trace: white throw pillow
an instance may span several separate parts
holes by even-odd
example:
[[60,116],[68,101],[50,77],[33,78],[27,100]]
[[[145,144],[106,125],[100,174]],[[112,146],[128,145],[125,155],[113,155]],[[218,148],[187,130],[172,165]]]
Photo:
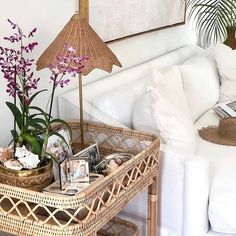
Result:
[[223,44],[218,44],[215,48],[214,53],[215,57],[218,67],[221,78],[220,97],[220,102],[228,101],[231,100],[236,99],[236,50],[233,50],[229,47]]
[[160,135],[162,141],[168,145],[193,153],[195,148],[195,131],[192,119],[191,119],[185,98],[183,88],[181,75],[177,67],[174,67],[163,75],[152,67],[152,78],[148,84],[145,92],[135,103],[133,115],[133,125],[135,129],[153,132]]
[[196,56],[189,59],[184,64],[179,66],[182,75],[185,95],[189,108],[191,114],[194,122],[205,112],[214,106],[218,102],[219,98],[219,78],[216,63],[212,58],[202,55],[199,56]]

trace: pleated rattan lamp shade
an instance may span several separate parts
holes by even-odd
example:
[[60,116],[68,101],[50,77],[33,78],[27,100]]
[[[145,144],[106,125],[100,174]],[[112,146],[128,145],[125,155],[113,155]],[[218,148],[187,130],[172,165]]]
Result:
[[82,71],[82,75],[86,75],[96,68],[109,72],[111,72],[113,65],[121,66],[121,64],[117,58],[114,54],[102,40],[87,22],[86,18],[81,18],[77,12],[65,26],[55,39],[43,53],[38,60],[36,64],[37,66],[37,71],[47,67],[51,64],[55,63],[57,56],[61,56],[66,55],[67,51],[65,45],[72,46],[76,51],[77,56],[88,56],[89,60],[85,61],[85,66]]
[[82,75],[86,75],[90,73],[93,69],[97,68],[111,73],[113,65],[121,66],[121,64],[117,58],[114,54],[102,40],[92,28],[88,23],[86,17],[84,18],[80,17],[79,13],[76,12],[55,39],[43,53],[36,63],[38,71],[49,66],[57,61],[58,56],[62,56],[67,55],[66,45],[74,48],[76,52],[76,56],[85,56],[89,58],[84,63],[84,67],[82,70],[82,74],[79,74],[79,96],[80,118],[81,145],[81,149],[85,148],[84,147],[84,142],[83,119],[83,107],[82,84]]

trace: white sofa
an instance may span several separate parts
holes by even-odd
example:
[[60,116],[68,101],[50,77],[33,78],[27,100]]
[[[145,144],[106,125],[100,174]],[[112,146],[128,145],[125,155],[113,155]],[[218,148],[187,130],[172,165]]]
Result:
[[[219,190],[219,176],[223,176],[227,182],[227,175],[225,178],[226,167],[228,164],[232,167],[236,167],[236,148],[209,143],[201,139],[196,132],[196,147],[194,153],[192,154],[164,144],[161,145],[161,170],[160,193],[160,228],[161,236],[199,236],[203,235],[216,236],[236,235],[236,234],[227,234],[223,232],[222,228],[217,229],[217,221],[223,221],[219,215],[219,208],[227,202],[227,197],[222,201],[221,192],[226,195],[230,184],[223,186],[222,191]],[[132,127],[133,108],[136,100],[141,96],[146,82],[150,75],[150,66],[154,66],[164,72],[173,65],[181,65],[191,58],[201,55],[207,57],[206,53],[200,48],[192,45],[188,45],[177,49],[167,54],[150,61],[123,71],[90,84],[84,86],[84,105],[85,119],[105,123],[110,125]],[[211,69],[203,77],[198,80],[182,81],[195,128],[196,130],[202,127],[210,125],[217,125],[219,118],[211,108],[216,104],[219,98],[219,79],[217,69],[212,59]],[[132,219],[139,227],[140,235],[146,235],[145,225],[146,221],[146,193],[143,193],[128,205],[121,214],[124,217]],[[59,113],[61,118],[68,119],[79,118],[78,101],[78,90],[73,90],[59,96]],[[215,229],[212,229],[208,219],[212,217]],[[236,225],[236,218],[233,211],[230,214]],[[191,92],[185,90],[191,86],[194,88]],[[223,207],[222,214],[226,214]],[[211,196],[214,192],[217,196]],[[203,68],[198,68],[199,72]],[[217,184],[214,183],[217,178]],[[218,211],[214,212],[216,208]]]

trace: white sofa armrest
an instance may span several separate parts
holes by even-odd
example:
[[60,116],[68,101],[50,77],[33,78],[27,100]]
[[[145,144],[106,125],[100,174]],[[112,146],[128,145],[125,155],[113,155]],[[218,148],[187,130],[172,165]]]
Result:
[[[112,117],[111,117],[95,107],[89,102],[85,100],[83,100],[83,104],[84,120],[86,121],[90,121],[99,123],[103,123],[109,125],[124,128],[128,128],[120,122]],[[79,107],[77,103],[75,105],[73,98],[74,94],[71,92],[72,93],[67,93],[63,94],[58,97],[59,109],[59,117],[66,120],[77,119],[79,118]]]
[[184,223],[183,236],[199,236],[205,234],[209,229],[208,212],[209,190],[209,162],[201,157],[195,156],[185,162],[185,180],[184,185],[185,183],[184,194],[184,220],[183,218]]
[[202,235],[203,233],[208,231],[208,219],[207,212],[209,189],[208,166],[208,161],[198,156],[194,155],[181,153],[177,150],[175,150],[165,145],[161,145],[161,168],[160,191],[160,224],[163,232],[165,228],[169,231],[160,235],[168,235],[189,236]]

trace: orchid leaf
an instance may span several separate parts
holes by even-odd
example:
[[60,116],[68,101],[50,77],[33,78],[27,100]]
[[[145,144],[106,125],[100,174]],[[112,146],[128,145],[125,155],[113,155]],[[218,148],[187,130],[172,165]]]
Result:
[[64,136],[63,136],[59,133],[56,131],[50,131],[49,137],[50,136],[55,135],[62,139],[65,144],[66,144],[69,149],[70,147],[70,146],[65,139]]
[[10,102],[6,102],[6,104],[11,111],[16,120],[16,122],[20,130],[22,127],[22,114],[18,108],[17,107],[17,106]]
[[33,128],[38,131],[38,132],[43,130],[45,128],[43,126],[36,122],[35,123],[33,119],[29,124],[28,122],[28,126],[29,126]]
[[43,109],[40,108],[36,106],[30,106],[29,109],[34,110],[36,110],[43,114],[46,114]]
[[37,115],[43,115],[45,119],[46,124],[47,123],[49,119],[48,118],[49,115],[40,108],[36,106],[31,106],[30,105],[29,110],[36,110],[40,112],[41,113]]
[[72,139],[72,130],[69,124],[65,121],[61,119],[57,118],[58,119],[54,119],[50,121],[50,124],[57,123],[59,123],[63,125],[69,132],[70,139]]
[[52,153],[46,152],[46,155],[50,156],[53,160],[54,162],[55,160],[56,164],[58,164],[59,166],[60,162],[59,160],[58,162],[58,160]]
[[13,140],[17,140],[19,135],[18,134],[16,130],[11,130],[11,135],[12,133]]
[[28,125],[34,127],[35,124],[37,124],[41,126],[42,125],[43,125],[42,128],[43,130],[43,126],[46,126],[46,123],[44,119],[40,118],[35,118],[33,119],[29,119],[28,121]]
[[44,90],[41,90],[35,93],[30,97],[29,102],[29,106],[31,103],[37,95],[43,92],[48,91],[47,89],[42,89]]
[[41,155],[42,147],[40,143],[40,139],[39,141],[38,137],[31,133],[24,133],[19,136],[24,140],[31,146],[32,150],[32,152],[39,155],[39,156]]

